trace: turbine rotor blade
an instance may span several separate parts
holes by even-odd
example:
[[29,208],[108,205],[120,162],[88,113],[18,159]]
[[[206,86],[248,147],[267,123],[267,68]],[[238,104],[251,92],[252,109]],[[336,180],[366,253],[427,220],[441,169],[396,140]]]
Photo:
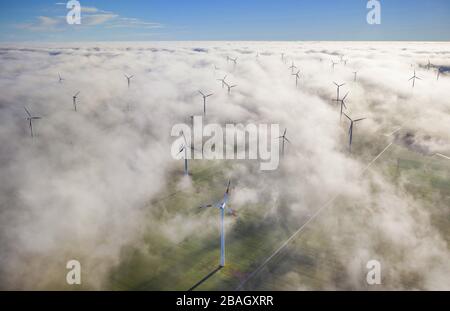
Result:
[[345,112],[344,114],[352,123],[353,121]]
[[213,207],[213,205],[211,204],[207,204],[209,205],[203,205],[199,207],[200,209]]
[[32,117],[30,113],[26,107],[24,107],[24,108],[26,112],[30,118]]

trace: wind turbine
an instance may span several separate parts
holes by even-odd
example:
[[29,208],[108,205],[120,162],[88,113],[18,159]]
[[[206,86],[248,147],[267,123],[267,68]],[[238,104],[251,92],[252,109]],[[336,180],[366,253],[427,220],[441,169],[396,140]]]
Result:
[[336,82],[332,82],[337,86],[337,97],[335,101],[340,101],[340,88],[345,85],[345,83],[339,84],[336,83]]
[[296,65],[295,67],[293,60],[292,63],[292,65],[288,68],[291,69],[291,74],[294,75],[294,69],[297,69]]
[[60,76],[62,75],[58,74],[59,78],[59,83],[61,83],[65,80]]
[[415,83],[416,79],[421,80],[422,80],[421,78],[416,76],[416,72],[414,69],[414,73],[413,77],[412,77],[407,81],[409,81],[413,80],[413,84],[412,85],[413,89],[415,87]]
[[300,70],[298,70],[297,73],[291,75],[294,75],[296,79],[296,88],[298,86],[298,82],[300,78]]
[[231,57],[230,59],[234,64],[235,67],[237,64],[237,60],[238,58],[237,57],[233,59]]
[[281,53],[281,59],[284,63],[284,58],[285,54],[283,53]]
[[32,121],[35,120],[41,119],[41,117],[32,116],[28,109],[25,106],[24,108],[25,110],[28,116],[27,116],[26,120],[30,122],[29,123],[30,133],[32,138],[34,137],[33,130]]
[[135,76],[133,75],[129,76],[125,75],[123,76],[125,76],[127,80],[128,88],[130,87],[131,79]]
[[358,71],[354,71],[356,72],[353,72],[354,76],[354,82],[358,81],[357,80],[357,77]]
[[351,122],[349,130],[349,151],[351,152],[352,143],[353,139],[353,134],[354,124],[361,121],[366,119],[367,118],[362,118],[355,120],[351,119],[348,115],[344,113],[344,114],[350,121]]
[[439,67],[437,70],[437,82],[439,80],[442,68],[443,67]]
[[235,211],[226,207],[229,198],[230,192],[230,187],[231,181],[228,181],[228,183],[226,191],[223,198],[220,202],[214,204],[210,204],[203,206],[199,207],[202,209],[203,208],[207,208],[211,207],[218,208],[220,211],[220,224],[221,228],[220,230],[221,234],[220,241],[221,248],[220,255],[220,264],[219,262],[220,267],[224,267],[225,265],[225,237],[224,220],[225,212],[226,212],[231,215],[236,217],[237,215]]
[[287,130],[286,128],[282,136],[278,137],[278,139],[282,139],[282,156],[284,156],[285,150],[285,142],[291,143],[290,142],[290,141],[286,136]]
[[430,61],[431,60],[428,60],[427,68],[429,71],[432,65]]
[[348,91],[347,93],[343,98],[342,100],[338,100],[339,103],[340,101],[340,121],[342,120],[343,110],[344,108],[347,109],[347,107],[345,103],[345,101],[349,93]]
[[203,106],[204,110],[203,108],[204,112],[204,116],[206,116],[206,99],[209,97],[214,95],[215,94],[211,94],[205,95],[203,92],[199,91],[198,91],[201,95],[203,98],[203,102],[204,108]]
[[228,89],[228,93],[230,94],[231,93],[231,89],[235,87],[237,87],[237,85],[229,85],[229,84],[225,82],[225,86],[226,85]]
[[334,72],[335,66],[336,64],[337,66],[337,63],[332,60],[331,62],[332,64],[332,69]]
[[222,82],[222,87],[223,89],[226,84],[227,84],[225,80],[226,80],[227,76],[226,74],[223,79],[218,79],[216,80]]
[[189,175],[188,166],[188,153],[187,153],[189,148],[194,151],[197,151],[191,146],[192,147],[188,147],[188,143],[183,131],[181,133],[184,139],[184,145],[182,145],[178,154],[178,155],[184,152],[184,175],[187,176]]
[[78,96],[80,93],[80,91],[79,91],[74,95],[73,96],[73,102],[74,110],[77,111],[77,105],[76,101]]

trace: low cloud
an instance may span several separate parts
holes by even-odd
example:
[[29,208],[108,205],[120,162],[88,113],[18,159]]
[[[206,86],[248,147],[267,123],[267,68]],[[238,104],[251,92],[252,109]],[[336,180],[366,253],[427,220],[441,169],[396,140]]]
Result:
[[[199,213],[197,203],[202,192],[197,183],[221,185],[230,177],[233,181],[231,204],[243,217],[242,222],[227,221],[227,226],[244,226],[249,219],[258,219],[251,224],[266,230],[254,237],[256,244],[274,240],[273,245],[250,264],[256,266],[332,197],[339,196],[315,223],[299,236],[297,246],[287,250],[287,255],[257,277],[275,282],[248,282],[249,288],[261,289],[262,284],[275,284],[275,289],[366,289],[363,265],[370,259],[380,259],[386,272],[385,289],[450,289],[448,236],[443,219],[448,218],[447,171],[434,169],[448,165],[446,160],[432,158],[434,152],[450,155],[450,98],[448,94],[448,75],[444,73],[438,82],[434,70],[416,69],[422,78],[413,90],[408,80],[414,69],[426,61],[422,45],[414,43],[284,43],[280,42],[184,43],[96,43],[81,46],[77,44],[30,45],[24,44],[0,46],[0,57],[4,70],[0,81],[0,177],[0,289],[51,289],[63,287],[65,262],[70,259],[79,258],[86,272],[84,281],[89,288],[106,289],[112,269],[124,262],[123,248],[130,247],[145,251],[156,261],[165,259],[149,240],[163,238],[176,244],[203,230],[214,221]],[[218,164],[225,176],[194,171],[192,180],[181,180],[183,163],[172,159],[170,130],[175,123],[189,123],[190,115],[201,115],[204,110],[198,89],[214,93],[208,105],[208,120],[212,123],[276,123],[287,130],[288,144],[279,169],[273,172],[260,172],[259,163],[248,161]],[[333,81],[346,83],[340,94],[349,93],[346,114],[368,118],[355,126],[352,155],[348,150],[348,121],[340,118]],[[433,63],[449,65],[444,53],[450,48],[448,43],[429,43],[428,48]],[[161,194],[173,196],[183,190],[183,210],[174,211],[160,201]],[[324,262],[338,268],[325,270],[317,279],[306,278],[301,269],[315,267]],[[23,106],[42,118],[34,123],[35,138],[31,137]],[[361,178],[361,173],[370,161],[392,141],[392,147]],[[289,69],[292,60],[301,71],[302,77],[298,89]],[[229,95],[218,80],[226,76],[228,82],[239,85]],[[348,64],[339,63],[333,72],[329,61],[339,59],[344,54]],[[73,111],[72,96],[79,90],[78,112]],[[135,76],[128,88],[124,73]],[[227,56],[239,58],[236,66],[226,60]],[[357,83],[352,81],[355,69],[359,71]],[[285,53],[286,63],[281,61],[281,53]],[[58,73],[65,79],[58,83]]]

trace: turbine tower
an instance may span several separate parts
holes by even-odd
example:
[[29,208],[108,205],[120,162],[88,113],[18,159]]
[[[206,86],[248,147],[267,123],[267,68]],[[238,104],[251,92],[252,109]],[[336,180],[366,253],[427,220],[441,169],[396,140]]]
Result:
[[332,69],[334,72],[335,66],[336,65],[338,64],[332,60],[331,63]]
[[130,88],[131,79],[135,76],[133,75],[130,76],[124,75],[126,77],[127,81],[128,88]]
[[27,114],[27,116],[26,120],[29,121],[29,125],[31,137],[33,138],[34,136],[33,130],[32,121],[35,120],[41,119],[41,117],[33,116],[31,114],[27,108],[25,106],[24,108]]
[[219,264],[220,268],[225,266],[225,235],[224,220],[225,212],[232,215],[236,217],[237,216],[235,211],[226,207],[229,198],[230,192],[230,186],[231,182],[229,179],[227,188],[223,198],[221,201],[215,204],[211,204],[199,207],[202,208],[206,208],[211,207],[218,208],[220,211],[220,234],[221,232],[220,241],[220,260]]
[[227,84],[225,80],[226,80],[227,76],[226,74],[223,79],[218,79],[216,80],[222,82],[222,88],[224,88],[226,84]]
[[75,112],[77,112],[77,101],[76,103],[77,98],[80,93],[80,91],[79,91],[74,95],[73,96],[73,104]]
[[353,134],[354,124],[361,121],[366,119],[367,118],[362,118],[355,120],[351,119],[348,115],[344,113],[344,114],[350,121],[351,122],[349,130],[349,151],[351,152],[353,138]]
[[196,150],[192,147],[193,146],[188,147],[188,143],[186,138],[184,134],[184,132],[181,132],[184,139],[184,145],[182,145],[178,154],[178,155],[184,152],[184,175],[187,176],[189,175],[188,164],[188,148],[189,148],[194,151]]
[[235,87],[237,87],[237,85],[229,85],[229,84],[225,82],[226,87],[227,85],[228,90],[228,94],[232,93],[231,92],[231,89]]
[[282,155],[284,158],[285,148],[285,142],[291,143],[290,142],[290,141],[286,136],[287,130],[286,128],[282,136],[278,137],[278,139],[282,139]]
[[214,95],[215,94],[210,93],[212,94],[205,95],[203,92],[199,91],[198,91],[201,95],[203,98],[203,108],[204,116],[206,116],[206,102],[207,98]]
[[294,74],[291,74],[295,76],[296,80],[296,87],[298,87],[298,82],[300,78],[300,70],[298,70],[298,72]]
[[342,100],[338,100],[338,101],[340,104],[340,121],[342,121],[343,110],[344,108],[347,109],[347,107],[345,103],[345,101],[349,93],[348,91],[347,93],[343,98]]
[[413,77],[412,77],[407,81],[409,81],[413,80],[413,84],[412,85],[413,89],[415,87],[415,83],[416,79],[421,80],[422,80],[421,78],[416,76],[416,72],[414,69],[414,73]]
[[336,85],[337,89],[337,97],[335,101],[338,101],[339,103],[340,99],[340,88],[345,85],[345,83],[341,84],[337,84],[336,82],[332,82]]
[[291,69],[291,74],[294,75],[294,69],[298,69],[297,68],[294,63],[294,61],[292,61],[292,65],[288,68]]

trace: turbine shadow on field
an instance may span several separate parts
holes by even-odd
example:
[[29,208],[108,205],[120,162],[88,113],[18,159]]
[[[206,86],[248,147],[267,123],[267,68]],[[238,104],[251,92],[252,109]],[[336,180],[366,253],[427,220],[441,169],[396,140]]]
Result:
[[188,290],[188,291],[192,291],[196,289],[199,286],[205,282],[219,271],[223,268],[222,266],[218,266],[217,268],[212,271],[207,275],[203,278],[197,283]]

